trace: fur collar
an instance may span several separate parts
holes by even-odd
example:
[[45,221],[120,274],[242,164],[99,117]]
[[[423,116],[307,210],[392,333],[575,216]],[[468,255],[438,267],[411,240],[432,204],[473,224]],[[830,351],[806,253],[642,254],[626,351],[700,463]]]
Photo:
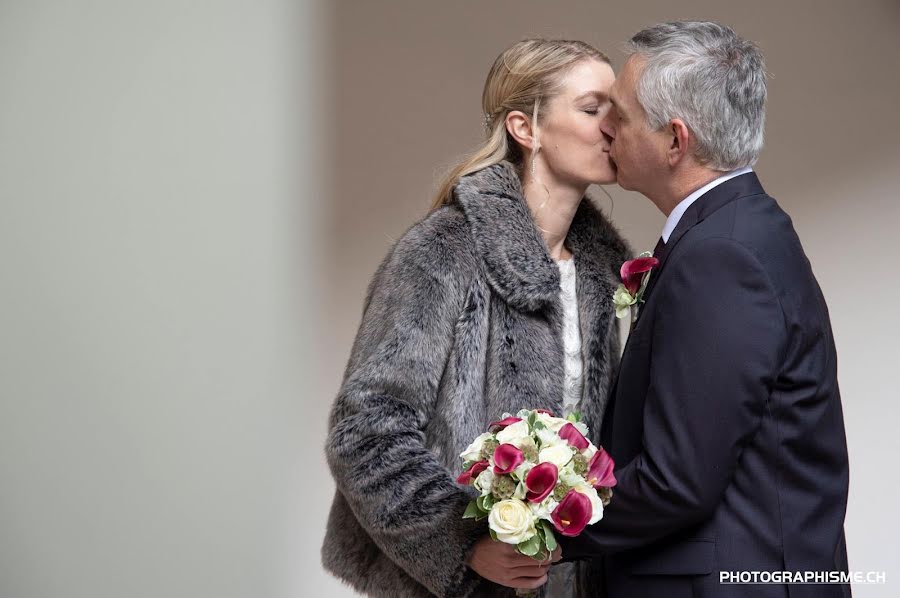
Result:
[[[455,198],[470,223],[476,250],[483,258],[491,286],[511,305],[523,310],[534,311],[556,300],[559,294],[560,278],[558,267],[552,258],[526,204],[519,177],[513,165],[505,161],[462,178],[455,188]],[[618,233],[586,196],[580,203],[566,239],[566,245],[573,254],[580,277],[592,274],[604,276],[610,267],[616,272],[629,253],[627,246]]]

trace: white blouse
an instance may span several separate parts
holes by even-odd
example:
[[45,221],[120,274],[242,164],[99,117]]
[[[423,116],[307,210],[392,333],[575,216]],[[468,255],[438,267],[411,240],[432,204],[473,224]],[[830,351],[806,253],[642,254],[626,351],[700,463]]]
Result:
[[581,347],[581,339],[576,287],[576,273],[574,259],[557,261],[560,270],[561,280],[560,285],[561,289],[560,294],[564,317],[563,334],[563,342],[565,357],[565,369],[563,401],[563,415],[577,411],[581,400],[583,385],[583,361]]

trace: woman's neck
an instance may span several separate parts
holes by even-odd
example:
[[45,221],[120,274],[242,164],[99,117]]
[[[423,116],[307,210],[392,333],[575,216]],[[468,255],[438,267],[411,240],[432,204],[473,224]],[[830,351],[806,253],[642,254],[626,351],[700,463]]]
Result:
[[541,233],[551,257],[555,260],[568,259],[572,255],[565,246],[565,240],[578,207],[587,188],[578,189],[552,182],[551,176],[538,172],[536,178],[529,172],[523,176],[523,188],[525,199],[537,227]]

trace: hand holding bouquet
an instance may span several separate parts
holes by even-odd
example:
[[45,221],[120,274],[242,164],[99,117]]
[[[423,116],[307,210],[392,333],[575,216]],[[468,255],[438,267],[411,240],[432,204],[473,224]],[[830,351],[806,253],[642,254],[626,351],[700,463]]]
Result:
[[614,461],[602,448],[595,447],[586,437],[588,430],[575,414],[566,419],[557,418],[545,410],[520,410],[515,417],[504,413],[504,419],[490,423],[490,431],[479,436],[461,455],[465,470],[457,479],[457,483],[473,485],[481,495],[467,506],[464,517],[479,519],[487,517],[491,536],[495,540],[516,546],[518,552],[538,560],[546,560],[557,546],[555,532],[568,536],[576,536],[587,526],[602,519],[604,505],[609,504],[616,481],[613,473]]

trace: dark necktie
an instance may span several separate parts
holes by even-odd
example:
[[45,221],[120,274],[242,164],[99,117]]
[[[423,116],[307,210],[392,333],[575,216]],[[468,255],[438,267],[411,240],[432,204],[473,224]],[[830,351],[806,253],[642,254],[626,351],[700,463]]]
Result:
[[661,236],[654,249],[653,253],[653,257],[660,259],[663,251],[665,247],[665,242]]

